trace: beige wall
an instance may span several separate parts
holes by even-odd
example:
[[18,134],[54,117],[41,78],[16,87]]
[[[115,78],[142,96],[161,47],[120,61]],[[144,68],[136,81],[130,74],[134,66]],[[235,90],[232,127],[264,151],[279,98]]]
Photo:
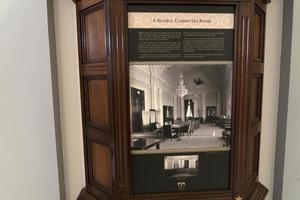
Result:
[[269,190],[266,200],[272,200],[273,190],[274,171],[275,157],[275,151],[277,128],[277,118],[278,100],[279,90],[280,74],[281,52],[282,25],[283,5],[283,0],[274,0],[268,5],[267,10],[266,33],[265,60],[265,69],[263,89],[263,100],[262,123],[261,152],[260,150],[260,168],[259,179]]
[[58,175],[57,154],[53,99],[51,69],[49,46],[47,8],[47,0],[28,0],[24,1],[16,0],[0,1],[0,25],[1,29],[0,34],[0,200],[60,200]]
[[283,180],[283,189],[282,200],[300,200],[300,163],[299,154],[300,136],[299,132],[300,128],[299,118],[300,108],[299,104],[300,100],[300,88],[299,90],[300,81],[299,76],[300,78],[300,59],[299,54],[300,50],[299,46],[300,40],[299,41],[300,27],[299,21],[300,17],[300,3],[298,0],[294,0],[293,22],[292,39],[292,47],[291,58],[290,75],[289,88],[288,103],[287,126],[286,134],[285,153],[284,165]]
[[79,75],[77,39],[76,22],[76,16],[75,5],[72,0],[54,0],[55,29],[56,35],[57,57],[58,76],[59,92],[61,128],[63,152],[66,198],[68,200],[75,200],[77,197],[80,191],[85,185],[84,164],[82,130],[80,100]]
[[[78,61],[76,37],[75,4],[70,0],[54,0],[55,4],[55,15],[58,62],[59,84],[60,93],[61,115],[64,159],[67,200],[74,200],[85,183],[84,180],[84,167],[82,137],[80,115],[81,117],[80,108],[79,86],[78,71]],[[280,64],[281,34],[282,0],[275,0],[268,6],[267,25],[266,48],[265,78],[264,85],[263,114],[260,166],[260,181],[266,185],[270,190],[268,200],[272,199],[273,178],[274,166],[274,154],[275,150],[277,109]]]

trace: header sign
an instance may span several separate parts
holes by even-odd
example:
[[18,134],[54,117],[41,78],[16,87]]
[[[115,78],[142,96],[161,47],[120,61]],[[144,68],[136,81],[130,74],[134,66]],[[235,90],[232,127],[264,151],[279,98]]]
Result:
[[146,7],[129,7],[128,17],[129,47],[129,61],[137,63],[177,62],[180,63],[212,61],[225,62],[233,60],[233,41],[234,19],[234,12],[229,9],[220,10],[216,8],[215,12],[210,8],[209,12],[196,12],[196,9],[192,7],[185,9],[178,7],[171,8],[163,7],[161,12],[158,7],[151,7],[150,11],[145,11]]
[[128,12],[128,28],[131,29],[162,29],[160,28],[167,29],[234,29],[234,14],[226,13],[166,13],[159,13],[155,12],[151,13],[143,12]]

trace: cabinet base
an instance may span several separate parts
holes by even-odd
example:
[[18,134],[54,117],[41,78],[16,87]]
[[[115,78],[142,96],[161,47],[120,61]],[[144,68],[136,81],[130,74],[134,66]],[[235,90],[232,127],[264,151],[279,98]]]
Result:
[[[264,200],[267,195],[268,191],[268,189],[263,185],[259,182],[257,182],[253,188],[247,199],[248,200]],[[86,188],[83,188],[80,193],[77,199],[78,200],[100,200],[95,197],[87,192]]]
[[268,189],[263,185],[259,182],[257,182],[254,187],[249,196],[247,199],[252,200],[264,200],[267,195],[268,191]]
[[83,188],[80,193],[78,197],[77,196],[77,200],[97,200],[97,199],[86,191],[86,188]]

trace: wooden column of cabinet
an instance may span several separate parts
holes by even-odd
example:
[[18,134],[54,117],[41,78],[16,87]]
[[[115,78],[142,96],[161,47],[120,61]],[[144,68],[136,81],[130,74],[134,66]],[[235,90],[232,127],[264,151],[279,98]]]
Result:
[[[258,180],[258,174],[261,125],[261,113],[264,60],[264,41],[266,4],[270,2],[266,0],[192,0],[188,1],[174,0],[157,1],[153,0],[136,0],[132,1],[116,0],[76,0],[79,52],[82,112],[86,177],[86,187],[80,192],[78,200],[103,200],[116,199],[131,200],[155,199],[160,200],[177,199],[230,200],[234,199],[263,200],[267,194],[267,190]],[[142,4],[208,5],[230,5],[235,6],[234,57],[233,80],[233,126],[234,134],[232,144],[231,180],[230,189],[226,191],[188,192],[183,192],[141,195],[131,195],[131,182],[130,125],[129,100],[129,82],[127,26],[127,7],[129,3]]]

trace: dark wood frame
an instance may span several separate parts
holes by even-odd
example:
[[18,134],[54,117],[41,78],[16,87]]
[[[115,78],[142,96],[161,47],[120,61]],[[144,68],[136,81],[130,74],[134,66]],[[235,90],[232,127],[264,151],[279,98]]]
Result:
[[[146,199],[165,200],[181,199],[222,200],[242,199],[257,200],[264,200],[268,190],[258,181],[258,169],[261,121],[262,86],[264,67],[264,59],[263,54],[264,50],[265,16],[267,0],[165,0],[161,1],[155,0],[75,0],[77,7],[78,36],[81,90],[84,146],[86,173],[86,186],[79,195],[78,200],[116,199],[129,200],[142,200]],[[131,170],[130,135],[129,74],[129,70],[127,54],[127,5],[131,3],[145,4],[216,5],[232,5],[236,7],[235,20],[235,44],[233,82],[233,111],[232,116],[233,122],[232,127],[234,134],[232,138],[231,181],[231,189],[224,191],[192,192],[178,192],[163,194],[131,195]],[[107,88],[99,87],[100,82],[94,86],[95,91],[88,97],[87,79],[104,80],[107,84]],[[88,106],[87,98],[92,98],[96,101],[106,97],[107,101],[101,101],[107,108],[105,113],[100,112],[97,104],[92,110]],[[93,152],[91,145],[93,144],[105,148],[110,150],[102,152],[97,157],[97,152]],[[97,179],[104,182],[110,180],[109,184],[96,183],[92,174],[96,169]],[[94,123],[86,122],[90,112],[94,112],[98,110],[94,115]],[[107,118],[109,124],[103,124],[103,115]],[[88,57],[90,52],[95,58],[89,60]],[[259,25],[255,24],[255,19],[258,15]],[[105,170],[110,169],[109,173],[103,172],[101,167]],[[259,51],[259,56],[255,57],[255,51]],[[97,162],[97,169],[92,165]],[[104,159],[109,157],[109,163]],[[255,45],[259,39],[258,46]]]

